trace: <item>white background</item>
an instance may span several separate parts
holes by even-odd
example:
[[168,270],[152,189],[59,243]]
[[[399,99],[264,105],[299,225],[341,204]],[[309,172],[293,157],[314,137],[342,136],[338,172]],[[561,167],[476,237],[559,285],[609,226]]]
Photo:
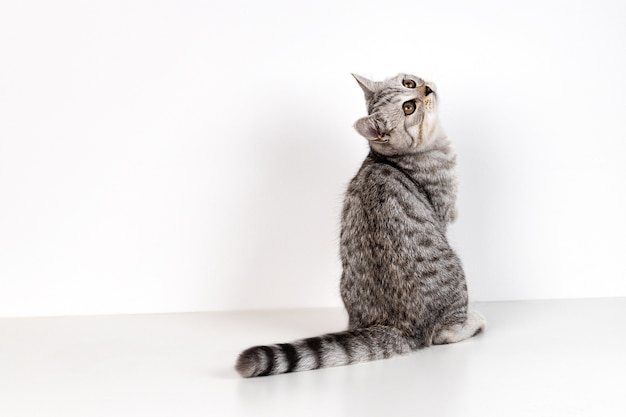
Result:
[[460,216],[450,236],[464,261],[472,300],[626,296],[625,244],[626,156],[626,4],[620,0],[581,2],[547,0],[510,3],[495,1],[390,1],[375,6],[359,1],[93,1],[5,1],[0,4],[0,316],[159,312],[253,308],[339,306],[337,242],[341,195],[366,154],[367,146],[350,125],[365,113],[362,93],[349,72],[380,79],[407,71],[436,82],[442,99],[441,118],[459,154]]

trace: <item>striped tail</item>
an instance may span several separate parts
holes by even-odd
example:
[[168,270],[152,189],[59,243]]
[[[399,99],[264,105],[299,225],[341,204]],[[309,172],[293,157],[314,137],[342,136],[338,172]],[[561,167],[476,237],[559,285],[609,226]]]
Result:
[[375,326],[367,328],[350,330],[301,340],[290,343],[252,347],[242,352],[237,361],[235,368],[245,378],[309,370],[375,360],[408,353],[414,350],[409,340],[397,329],[387,326]]

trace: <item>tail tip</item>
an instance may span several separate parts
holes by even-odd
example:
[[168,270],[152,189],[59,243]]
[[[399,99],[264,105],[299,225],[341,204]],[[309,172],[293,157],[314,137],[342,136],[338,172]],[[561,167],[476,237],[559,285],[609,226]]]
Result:
[[235,368],[240,375],[245,378],[253,377],[258,375],[260,371],[259,366],[259,359],[255,348],[249,348],[241,353],[238,358],[236,363]]

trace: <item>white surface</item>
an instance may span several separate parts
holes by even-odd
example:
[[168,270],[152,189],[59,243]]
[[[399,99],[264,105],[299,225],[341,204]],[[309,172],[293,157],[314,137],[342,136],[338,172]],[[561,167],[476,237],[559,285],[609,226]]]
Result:
[[626,298],[610,299],[480,303],[474,307],[488,317],[487,332],[463,343],[429,348],[404,357],[337,368],[245,380],[239,378],[232,367],[240,350],[254,344],[282,342],[344,328],[345,316],[339,309],[290,310],[279,312],[213,313],[57,318],[0,319],[0,415],[9,417],[194,416],[416,416],[533,416],[625,416],[626,408],[623,396],[626,367],[626,331],[622,323],[626,313]]
[[187,311],[248,308],[339,306],[337,244],[341,194],[366,153],[366,145],[350,125],[365,112],[362,94],[349,72],[381,79],[405,70],[437,81],[442,98],[442,120],[459,151],[460,217],[452,238],[465,263],[474,300],[626,295],[626,264],[622,260],[626,197],[626,118],[625,1],[575,2],[540,0],[511,3],[495,1],[390,1],[374,5],[357,1],[130,1],[27,0],[0,2],[0,316]]

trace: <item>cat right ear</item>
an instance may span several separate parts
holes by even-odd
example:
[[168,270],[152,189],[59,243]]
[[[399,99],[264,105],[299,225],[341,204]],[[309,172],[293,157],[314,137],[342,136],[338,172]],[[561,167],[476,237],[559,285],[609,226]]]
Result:
[[376,122],[375,118],[372,116],[368,116],[360,119],[355,122],[354,127],[357,131],[357,132],[370,141],[377,142],[387,142],[386,133],[380,126],[380,124]]
[[356,80],[364,92],[366,101],[368,101],[372,98],[374,94],[377,89],[377,82],[368,79],[359,75],[352,73],[352,75]]

